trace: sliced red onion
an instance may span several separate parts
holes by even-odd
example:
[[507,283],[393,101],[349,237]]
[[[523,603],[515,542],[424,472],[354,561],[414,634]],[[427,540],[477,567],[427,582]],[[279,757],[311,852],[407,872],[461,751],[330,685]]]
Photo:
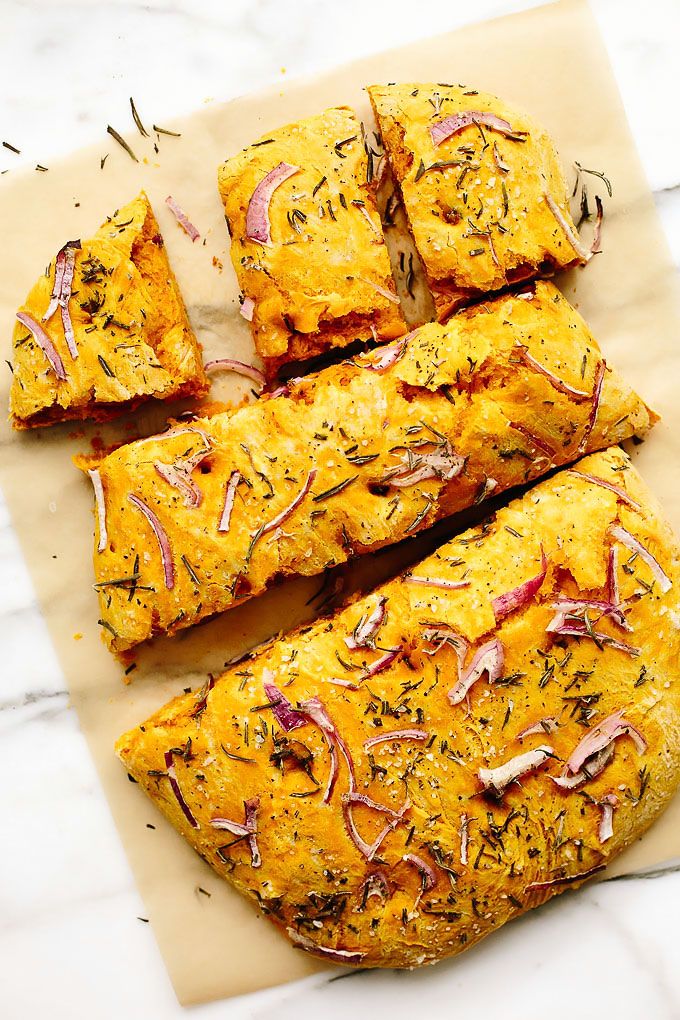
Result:
[[600,403],[606,367],[604,359],[599,364],[596,373],[593,390],[592,404],[588,420],[578,448],[579,453],[584,452],[596,421]]
[[646,741],[638,729],[625,719],[621,709],[607,717],[587,733],[574,750],[566,763],[568,771],[573,774],[578,772],[587,760],[605,748],[611,743],[620,737],[627,735],[631,737],[639,754],[643,754],[647,747]]
[[507,424],[513,429],[519,432],[528,439],[531,444],[547,456],[551,461],[554,456],[555,452],[546,442],[535,435],[530,430],[520,423],[511,421]]
[[202,503],[202,493],[188,471],[182,466],[168,464],[158,461],[154,461],[154,468],[160,477],[170,485],[178,490],[183,497],[184,505],[191,508],[197,508]]
[[530,601],[537,593],[541,587],[547,574],[548,561],[541,546],[541,571],[536,575],[508,592],[496,597],[492,602],[492,607],[496,621],[499,622],[510,614]]
[[72,286],[75,267],[75,251],[81,248],[81,244],[78,240],[69,242],[61,248],[57,255],[55,263],[55,281],[49,306],[42,319],[43,322],[48,321],[59,306],[60,308],[65,340],[70,353],[74,361],[79,356],[69,309],[69,302],[72,292]]
[[339,768],[337,749],[339,748],[346,762],[349,774],[349,789],[352,794],[356,789],[356,779],[353,761],[350,752],[323,704],[317,697],[313,697],[300,704],[299,709],[300,714],[308,718],[320,728],[325,737],[328,744],[331,757],[331,764],[325,792],[323,798],[323,803],[329,803],[338,776]]
[[425,650],[425,654],[432,655],[436,654],[441,648],[448,644],[452,646],[456,651],[460,667],[464,661],[468,650],[468,642],[449,625],[445,623],[433,623],[427,625],[423,632],[423,640],[429,643],[435,644],[435,648],[431,650]]
[[[368,211],[363,203],[357,204],[357,202],[352,202],[352,204],[364,218],[373,232],[379,235],[380,230],[373,221]],[[395,303],[399,303],[398,298]],[[394,299],[393,295],[390,299]]]
[[233,359],[223,358],[208,361],[204,366],[205,371],[209,374],[215,371],[230,371],[249,378],[260,385],[264,386],[266,380],[263,372],[254,366]]
[[354,650],[361,648],[375,648],[375,639],[385,619],[387,598],[381,595],[374,610],[363,615],[350,636],[344,639],[345,643],[349,649]]
[[562,611],[558,611],[546,628],[546,632],[565,637],[588,638],[598,643],[623,652],[633,657],[637,657],[640,653],[640,649],[631,645],[619,641],[587,624],[585,618],[569,615]]
[[607,600],[587,599],[574,599],[564,596],[558,596],[551,604],[551,608],[557,609],[558,613],[545,630],[553,632],[552,624],[557,622],[558,626],[565,622],[566,617],[590,610],[596,611],[600,617],[608,617],[624,630],[632,631],[632,627],[628,623],[624,613],[620,606]]
[[405,574],[402,581],[406,583],[426,586],[449,590],[457,590],[469,587],[471,582],[463,580],[456,581],[439,578],[426,577],[410,574]]
[[200,826],[190,809],[183,795],[177,779],[173,759],[173,752],[171,750],[164,752],[164,758],[168,777],[172,790],[185,817],[189,823],[194,828],[200,828]]
[[558,729],[559,723],[556,717],[552,716],[548,716],[540,719],[536,722],[530,725],[517,734],[516,739],[521,742],[527,737],[531,735],[538,734],[544,735],[553,733]]
[[231,474],[227,483],[225,493],[225,499],[221,517],[218,526],[218,532],[225,533],[229,531],[231,516],[236,495],[236,491],[241,479],[241,475],[238,470],[234,470]]
[[545,377],[554,389],[578,401],[588,398],[590,394],[586,391],[579,390],[571,386],[562,380],[533,357],[523,345],[519,344],[515,347],[524,363],[528,366]]
[[598,834],[599,842],[602,844],[613,836],[613,817],[615,808],[619,806],[619,799],[613,793],[609,793],[598,803],[601,810],[601,817],[598,829]]
[[649,568],[657,582],[662,593],[667,593],[672,586],[672,582],[654,556],[628,531],[620,525],[614,525],[609,530],[613,538],[618,541],[641,558]]
[[304,949],[340,964],[359,964],[367,954],[361,951],[352,951],[340,949],[333,949],[317,945],[313,940],[291,927],[287,927],[286,931],[289,937],[295,944]]
[[262,864],[257,838],[257,814],[259,806],[259,798],[255,797],[244,802],[245,819],[243,824],[221,817],[215,817],[210,820],[210,826],[216,829],[227,831],[240,838],[246,837],[251,855],[251,866],[258,869]]
[[609,550],[607,570],[607,590],[609,601],[617,607],[620,603],[620,595],[618,581],[618,546],[612,545]]
[[168,196],[165,201],[179,224],[194,243],[201,236],[199,231],[190,220],[172,196]]
[[482,125],[506,136],[517,138],[518,134],[507,121],[490,112],[472,110],[463,112],[457,112],[429,126],[432,143],[436,147],[452,136],[471,126]]
[[390,649],[377,659],[367,668],[362,676],[362,679],[372,677],[388,668],[402,653],[401,647]]
[[445,481],[450,481],[460,474],[465,466],[466,458],[455,453],[449,441],[445,442],[434,451],[423,453],[416,453],[409,451],[403,455],[401,465],[386,472],[381,481],[387,482],[394,487],[408,487],[430,479],[435,478]]
[[[263,686],[267,699],[272,705],[272,712],[277,722],[284,731],[288,732],[306,724],[307,720],[306,716],[294,709],[290,702],[278,687],[270,682],[265,682]],[[266,674],[270,675],[270,670],[265,670]]]
[[437,878],[436,874],[431,865],[418,855],[408,853],[403,856],[402,860],[416,868],[420,875],[421,883],[421,887],[416,898],[414,909],[417,907],[423,894],[435,887]]
[[373,897],[377,897],[384,903],[388,897],[390,892],[388,879],[382,870],[378,870],[371,873],[366,877],[359,890],[363,906]]
[[249,322],[252,322],[255,307],[255,303],[253,299],[249,297],[245,297],[240,307],[240,315]]
[[459,857],[461,865],[467,865],[468,861],[469,831],[469,818],[466,814],[462,814],[460,822],[460,855]]
[[576,232],[569,223],[559,207],[557,203],[549,193],[545,193],[544,198],[549,208],[562,229],[569,242],[579,256],[583,263],[587,263],[592,257],[592,251],[585,246]]
[[285,181],[298,172],[299,168],[281,161],[276,167],[269,171],[256,187],[249,201],[246,216],[246,237],[263,245],[268,246],[272,244],[269,214],[270,201],[275,190]]
[[489,682],[493,683],[499,679],[502,674],[504,663],[504,650],[500,639],[492,639],[477,650],[467,668],[463,669],[459,660],[459,674],[457,682],[447,695],[449,703],[453,706],[457,705],[465,699],[472,687],[481,677],[484,673],[488,674]]
[[576,469],[570,468],[569,473],[577,476],[591,483],[602,487],[616,494],[620,500],[636,511],[641,511],[641,505],[631,498],[623,488],[596,476],[582,472]]
[[[365,795],[353,791],[342,796],[342,803],[343,817],[348,834],[356,847],[368,861],[373,859],[387,836],[403,820],[403,816],[410,807],[410,802],[408,798],[398,812],[373,800]],[[360,803],[390,817],[390,820],[370,845],[359,834],[353,815],[353,808],[356,803]]]
[[[357,275],[356,279],[360,280],[369,286],[393,304],[399,305],[399,299],[396,294],[390,291],[367,278]],[[359,208],[365,212],[371,226],[374,226],[363,206]]]
[[389,344],[383,345],[363,356],[362,360],[356,362],[360,367],[372,371],[383,372],[400,360],[405,354],[410,338],[414,335],[415,331],[412,332]]
[[97,550],[100,554],[107,547],[108,539],[106,521],[106,509],[105,498],[101,476],[98,469],[94,468],[88,470],[88,474],[92,482],[95,496],[99,534]]
[[420,741],[425,740],[429,737],[429,731],[413,728],[407,728],[379,734],[367,739],[364,743],[363,747],[366,752],[372,747],[382,743],[406,740],[416,740]]
[[587,781],[594,779],[602,772],[612,759],[615,748],[613,740],[600,751],[594,755],[584,764],[580,770],[572,775],[566,766],[559,777],[550,776],[553,783],[563,790],[573,790]]
[[57,378],[62,381],[67,380],[67,375],[61,358],[51,339],[42,327],[32,316],[25,312],[16,312],[16,317],[29,331],[40,348],[43,352]]
[[166,588],[171,591],[174,587],[175,577],[174,563],[171,546],[166,532],[157,516],[137,495],[129,493],[127,498],[147,519],[153,530],[159,546],[163,568]]
[[548,745],[541,746],[518,755],[499,766],[491,769],[479,768],[478,777],[485,790],[492,790],[498,796],[502,796],[507,786],[528,773],[535,770],[541,766],[550,758],[554,756],[554,749]]
[[578,874],[547,880],[540,882],[530,883],[526,888],[526,892],[533,891],[541,891],[556,886],[570,884],[577,882],[583,881],[604,869],[605,865],[598,865],[584,872]]
[[275,517],[263,526],[261,534],[264,535],[277,528],[292,514],[297,507],[304,499],[310,490],[316,476],[316,469],[312,469],[309,473],[307,478],[301,490],[289,505]]

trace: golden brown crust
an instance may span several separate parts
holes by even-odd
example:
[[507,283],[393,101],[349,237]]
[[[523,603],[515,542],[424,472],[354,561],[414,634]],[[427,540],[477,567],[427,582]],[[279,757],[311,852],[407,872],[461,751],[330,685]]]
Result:
[[[349,108],[339,107],[271,132],[219,168],[218,183],[231,236],[232,260],[243,295],[254,302],[252,329],[256,348],[263,360],[268,377],[273,378],[281,365],[291,360],[302,361],[331,348],[346,346],[357,339],[393,339],[406,331],[392,281],[389,259],[382,234],[359,121]],[[246,216],[252,195],[265,176],[282,162],[298,169],[273,192],[269,208],[271,243],[266,244],[247,238]]]
[[[410,967],[459,952],[518,914],[583,881],[644,832],[672,796],[680,776],[680,550],[655,501],[623,452],[612,448],[542,482],[483,525],[448,543],[417,567],[330,618],[299,630],[231,669],[200,692],[179,697],[117,742],[123,764],[165,815],[217,872],[263,908],[295,940],[327,959],[367,966]],[[613,618],[590,619],[594,638],[561,636],[548,630],[555,615],[555,598],[611,600],[610,550],[619,554],[614,569],[625,631]],[[555,784],[579,743],[617,712],[626,724],[612,743],[613,754],[598,774],[588,757],[590,771],[573,791]],[[461,668],[451,632],[468,641],[466,669],[478,648],[499,641],[504,660],[493,681],[484,673],[469,689],[466,700],[449,696]],[[540,763],[496,798],[483,792],[483,772],[543,746]],[[359,839],[371,844],[389,820],[395,821],[370,862],[351,837],[346,816],[354,773],[356,790],[384,809],[360,803],[353,811]],[[347,641],[382,602],[385,613],[370,648],[349,649]],[[504,616],[495,599],[538,575],[539,584],[526,602]],[[666,584],[639,555],[632,567],[616,526],[639,541],[665,572]],[[236,830],[212,825],[217,818],[244,824],[246,802],[257,806],[256,846]],[[277,714],[284,697],[301,716],[287,734]],[[365,748],[366,740],[407,728],[417,735]],[[332,767],[328,749],[334,741],[338,764],[336,783],[326,804],[323,796]],[[389,648],[399,652],[388,667],[367,679],[365,672]],[[456,590],[413,583],[414,577],[468,582]],[[612,835],[601,829],[605,798],[614,797]],[[328,722],[325,732],[309,719],[317,697]],[[592,481],[616,485],[618,493]]]
[[17,322],[14,330],[13,377],[10,404],[13,427],[23,429],[69,420],[106,420],[137,407],[143,400],[203,396],[208,389],[200,348],[194,335],[147,196],[143,193],[108,219],[91,239],[77,243],[72,291],[68,306],[78,358],[73,357],[66,342],[63,321],[58,310],[43,322],[55,284],[57,259],[50,264],[49,273],[38,280],[21,309],[41,325],[56,349],[67,378],[60,380],[24,323]]
[[[422,259],[440,320],[476,296],[580,263],[582,258],[569,241],[544,196],[550,195],[573,230],[565,181],[552,140],[534,120],[491,95],[470,91],[464,87],[418,83],[369,87],[369,93],[392,169],[399,187],[414,241]],[[516,132],[511,138],[487,125],[473,123],[436,145],[429,131],[433,126],[451,116],[466,113],[496,115]]]
[[[654,418],[639,398],[605,363],[586,325],[552,284],[541,283],[525,297],[504,296],[459,314],[444,326],[429,323],[390,350],[402,355],[383,371],[372,370],[385,348],[292,384],[289,393],[119,448],[98,464],[105,497],[108,540],[94,555],[105,641],[119,653],[159,632],[172,633],[260,593],[282,576],[316,574],[355,555],[399,541],[447,515],[546,472],[549,468],[647,429]],[[168,587],[157,540],[147,518],[129,500],[133,494],[157,515],[168,537],[174,569],[172,587]],[[190,475],[196,507],[185,489],[160,478],[158,472],[183,466],[200,452],[207,453]],[[239,475],[227,531],[217,531],[233,472]],[[275,527],[271,524],[302,494],[300,504]],[[604,383],[593,420],[594,394],[599,378]]]

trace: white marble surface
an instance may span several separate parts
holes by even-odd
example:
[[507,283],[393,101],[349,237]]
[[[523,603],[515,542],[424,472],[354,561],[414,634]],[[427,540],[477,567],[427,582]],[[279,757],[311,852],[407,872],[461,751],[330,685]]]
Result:
[[[258,995],[184,1011],[177,1005],[139,898],[68,697],[4,506],[0,501],[0,773],[4,778],[0,795],[0,1015],[4,1020],[63,1019],[170,1020],[185,1013],[198,1020],[309,1016],[406,1017],[502,1015],[504,1019],[607,1017],[666,1020],[680,1017],[680,973],[676,913],[680,884],[678,872],[603,884],[568,896],[524,919],[457,960],[415,974],[367,973],[329,984],[326,976]],[[134,94],[143,115],[158,122],[212,98],[224,99],[297,74],[318,69],[463,23],[529,6],[519,0],[476,0],[475,4],[436,0],[368,4],[363,0],[98,0],[0,0],[0,136],[22,150],[20,157],[0,148],[0,170],[50,161],[76,146],[104,138],[106,123],[129,129],[128,97]],[[677,264],[680,260],[680,157],[674,105],[680,92],[680,3],[670,0],[592,0]]]

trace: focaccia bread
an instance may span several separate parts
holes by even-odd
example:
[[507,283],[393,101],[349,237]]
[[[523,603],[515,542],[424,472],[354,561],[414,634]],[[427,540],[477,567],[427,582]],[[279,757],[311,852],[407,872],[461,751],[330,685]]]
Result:
[[494,96],[456,85],[412,84],[370,86],[368,90],[394,176],[401,193],[413,238],[423,263],[440,319],[454,308],[481,293],[493,292],[518,281],[545,275],[586,261],[591,256],[581,243],[569,211],[566,184],[554,145],[545,130],[526,114],[508,106]]
[[11,420],[15,428],[22,429],[73,419],[105,420],[127,411],[149,398],[164,399],[204,395],[208,388],[200,348],[190,326],[184,304],[166,254],[162,237],[147,197],[143,191],[133,201],[113,214],[90,240],[67,242],[35,285],[18,312],[13,339],[13,375],[10,399]]
[[412,967],[461,951],[520,913],[589,878],[647,829],[675,791],[680,775],[680,550],[659,508],[624,453],[611,448],[545,480],[480,527],[452,540],[415,568],[339,612],[272,644],[193,694],[182,695],[118,741],[116,750],[130,774],[207,862],[259,906],[298,946],[330,961],[373,967]]
[[279,395],[121,447],[101,460],[85,459],[97,491],[99,521],[94,557],[103,639],[119,654],[158,633],[173,633],[259,593],[283,576],[316,574],[355,555],[402,540],[445,516],[592,451],[646,430],[656,417],[605,362],[585,323],[552,284],[541,283],[521,296],[508,295],[462,312],[445,325],[427,324],[408,337],[294,383]]
[[303,361],[330,348],[346,346],[356,340],[391,339],[405,332],[375,201],[375,156],[365,151],[362,126],[350,108],[339,107],[269,133],[218,168],[218,182],[231,239],[232,260],[244,299],[242,313],[251,320],[254,342],[270,379],[286,361]]

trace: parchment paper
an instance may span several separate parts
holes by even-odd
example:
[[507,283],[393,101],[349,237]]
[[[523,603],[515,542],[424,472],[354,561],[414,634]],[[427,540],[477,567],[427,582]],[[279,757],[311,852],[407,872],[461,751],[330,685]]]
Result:
[[[253,357],[247,327],[237,313],[237,290],[226,250],[226,233],[215,182],[216,164],[266,130],[337,103],[349,103],[369,117],[363,85],[387,80],[456,81],[494,92],[532,112],[554,135],[566,166],[575,160],[609,174],[615,191],[610,201],[597,178],[588,179],[590,193],[605,199],[604,250],[588,267],[558,281],[589,321],[607,356],[665,418],[648,442],[633,451],[638,467],[662,500],[675,527],[680,531],[680,358],[677,281],[598,32],[585,3],[570,0],[369,58],[328,74],[223,105],[212,105],[169,127],[182,132],[181,139],[159,136],[159,155],[153,152],[152,141],[127,133],[141,161],[136,164],[110,140],[75,155],[47,172],[1,178],[0,327],[7,357],[14,313],[35,279],[67,237],[88,236],[106,216],[144,187],[150,195],[195,328],[209,356]],[[129,782],[111,750],[115,738],[184,687],[201,685],[206,671],[219,669],[227,658],[315,612],[306,604],[318,581],[296,581],[171,641],[161,640],[140,654],[131,686],[121,684],[121,668],[99,642],[97,599],[92,588],[92,493],[70,462],[71,453],[88,448],[95,428],[66,426],[15,435],[4,422],[0,438],[0,479],[68,684],[178,997],[185,1004],[241,993],[299,978],[319,965],[293,948],[241,898],[215,876]],[[680,856],[680,798],[659,823],[614,866],[619,873]],[[433,544],[430,534],[396,551],[360,562],[349,583],[371,584]],[[160,428],[167,409],[144,410],[131,422],[98,429],[106,441]],[[191,245],[163,204],[171,192],[207,240]],[[225,377],[214,389],[215,396],[235,400],[247,393],[247,383]],[[0,404],[6,406],[10,372],[2,375]],[[99,159],[109,151],[103,170]]]

